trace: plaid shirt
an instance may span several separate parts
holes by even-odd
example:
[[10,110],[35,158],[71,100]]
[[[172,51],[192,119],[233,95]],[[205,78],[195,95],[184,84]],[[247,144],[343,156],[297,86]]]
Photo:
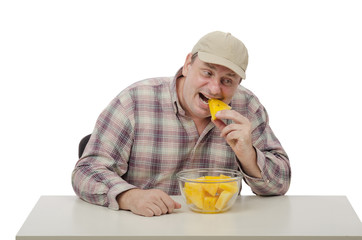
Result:
[[[175,77],[147,79],[133,84],[120,93],[99,116],[94,130],[82,156],[76,165],[72,175],[72,184],[77,195],[84,200],[94,204],[103,205],[115,210],[120,209],[115,197],[122,192],[135,187],[146,189],[156,188],[164,191],[170,195],[179,195],[180,191],[175,174],[182,169],[199,168],[215,168],[242,169],[232,149],[220,135],[220,132],[211,121],[199,136],[194,123],[185,113],[178,100],[176,89],[176,82],[181,73],[180,70]],[[267,112],[254,94],[244,87],[240,85],[230,104],[232,108],[248,118],[252,124],[252,136],[253,144],[257,154],[257,163],[261,170],[262,178],[254,178],[244,174],[244,180],[251,188],[254,193],[260,195],[284,195],[290,186],[290,167],[288,157],[269,126]]]

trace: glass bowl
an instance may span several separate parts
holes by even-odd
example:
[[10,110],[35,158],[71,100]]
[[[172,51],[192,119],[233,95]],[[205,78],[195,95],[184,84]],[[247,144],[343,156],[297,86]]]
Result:
[[201,213],[220,213],[229,210],[233,205],[240,191],[242,177],[242,173],[239,171],[229,169],[213,168],[201,168],[199,169],[191,169],[180,171],[176,175],[183,198],[189,208],[193,211]]

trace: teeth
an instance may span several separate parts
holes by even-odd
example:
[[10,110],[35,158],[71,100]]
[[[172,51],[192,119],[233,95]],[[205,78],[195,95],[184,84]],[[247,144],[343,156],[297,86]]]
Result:
[[201,93],[199,93],[200,98],[203,103],[208,104],[208,102],[209,98],[208,98],[204,95]]

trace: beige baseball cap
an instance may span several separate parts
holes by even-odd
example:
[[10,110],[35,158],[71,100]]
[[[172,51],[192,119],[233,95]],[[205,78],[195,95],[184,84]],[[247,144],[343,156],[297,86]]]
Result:
[[240,76],[244,80],[246,77],[245,73],[248,63],[248,52],[244,44],[238,39],[229,33],[225,33],[220,31],[216,31],[207,34],[200,39],[196,44],[192,50],[192,54],[198,53],[198,57],[205,62],[224,66],[230,69]]

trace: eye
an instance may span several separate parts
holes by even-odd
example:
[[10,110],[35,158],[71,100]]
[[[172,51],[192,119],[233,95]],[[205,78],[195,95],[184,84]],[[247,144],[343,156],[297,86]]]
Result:
[[209,77],[213,76],[212,75],[211,71],[205,70],[202,71],[202,72],[204,76]]
[[224,84],[226,86],[232,86],[233,84],[233,80],[231,79],[225,78],[221,80],[222,84]]

